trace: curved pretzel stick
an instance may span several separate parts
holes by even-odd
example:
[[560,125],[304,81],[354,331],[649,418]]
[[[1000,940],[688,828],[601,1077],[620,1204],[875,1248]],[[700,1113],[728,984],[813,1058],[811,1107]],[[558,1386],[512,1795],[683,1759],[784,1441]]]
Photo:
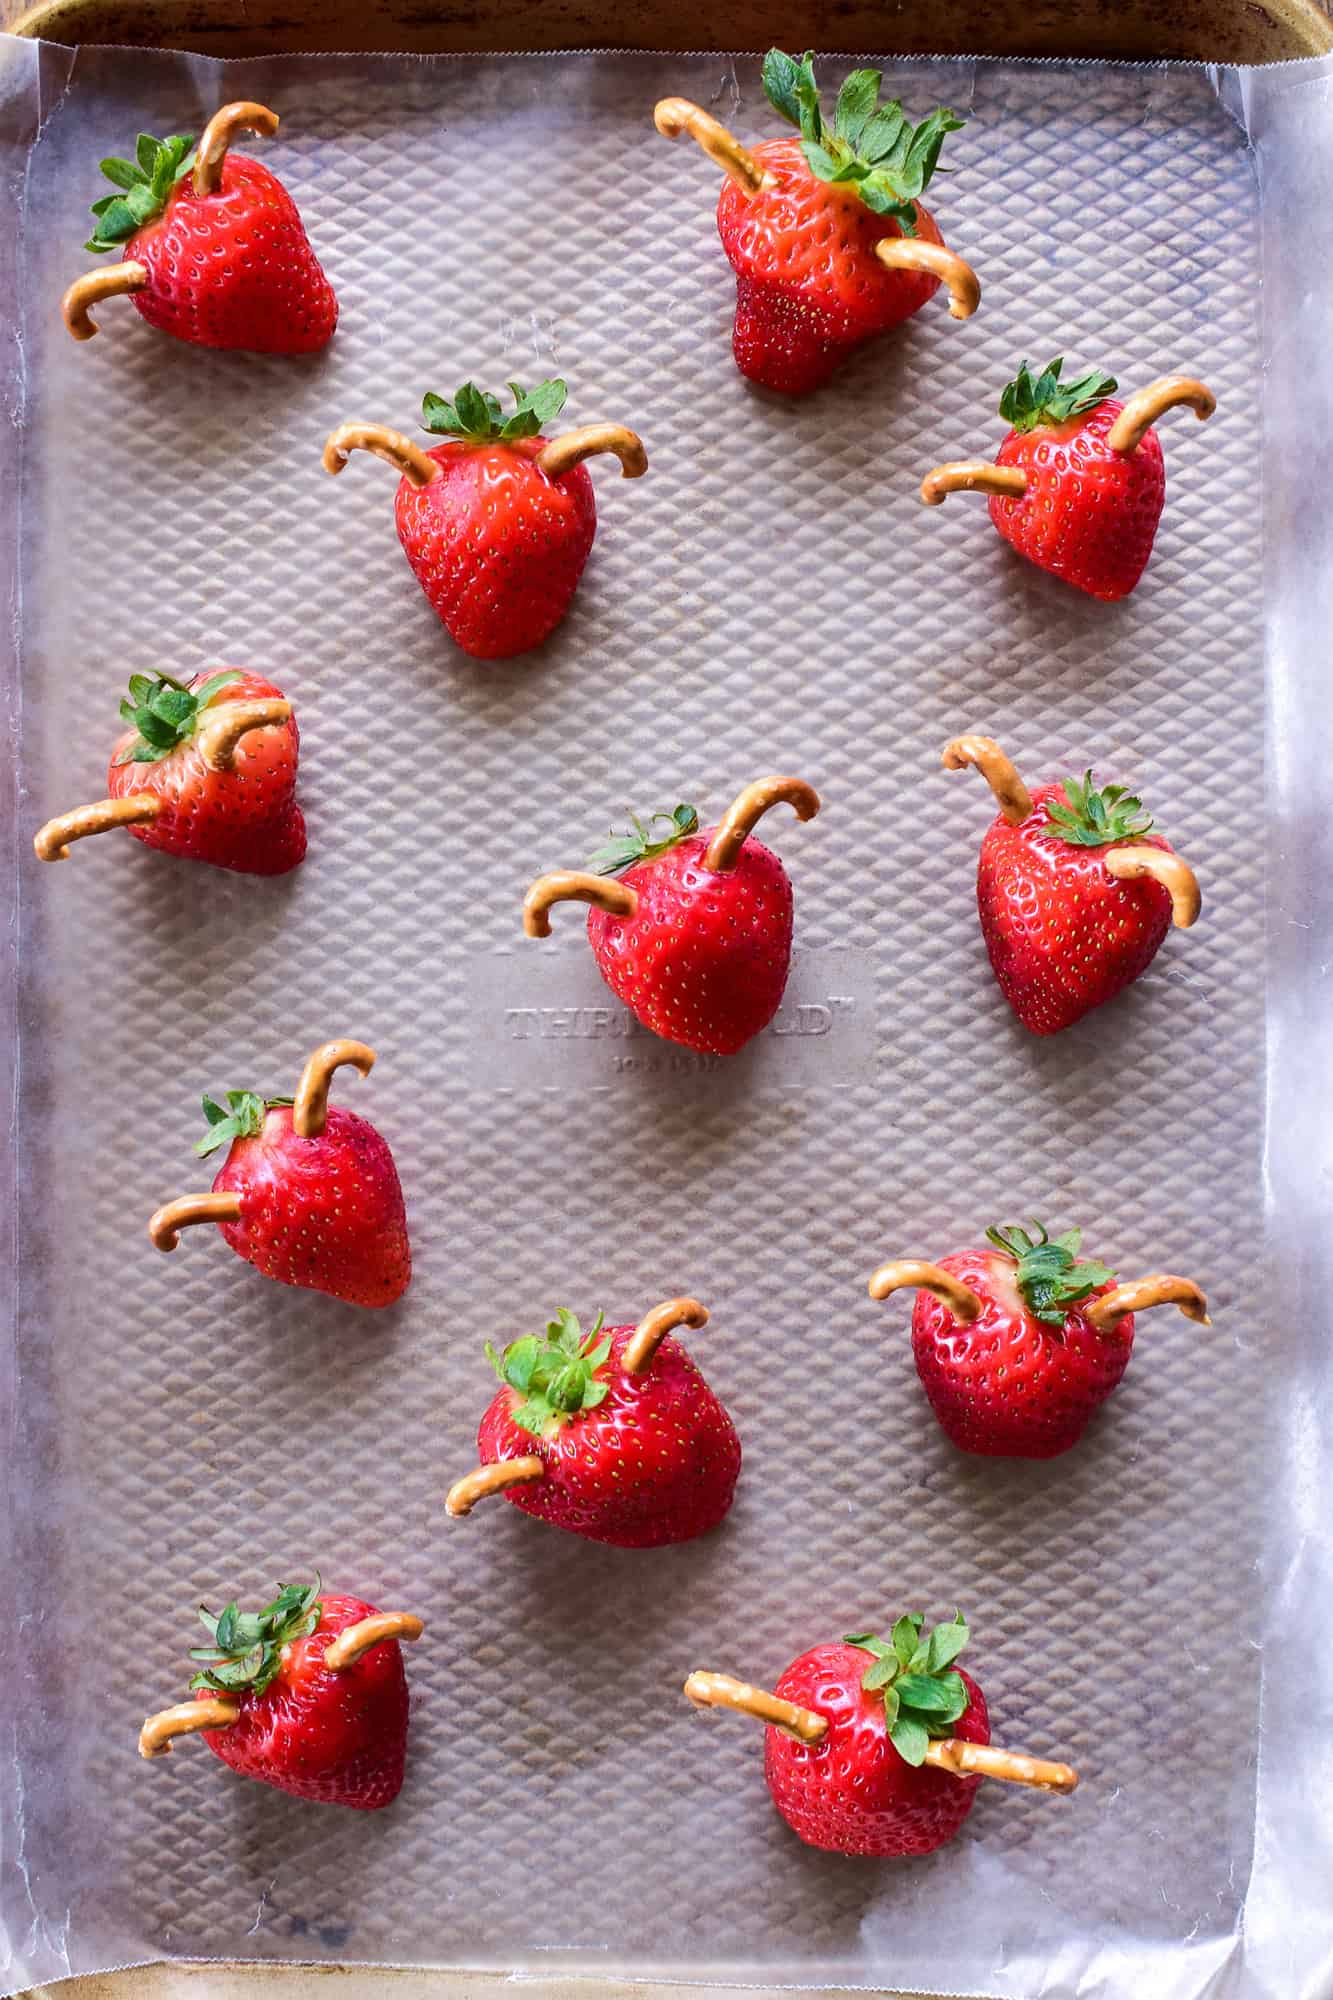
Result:
[[637,478],[646,472],[648,464],[645,448],[637,434],[623,426],[611,424],[585,426],[560,435],[546,444],[535,461],[539,469],[553,480],[591,456],[607,452],[618,457],[624,478]]
[[758,780],[747,786],[732,804],[716,829],[703,860],[703,867],[712,872],[729,872],[737,863],[743,844],[762,816],[778,803],[790,803],[800,821],[807,822],[819,812],[821,801],[814,788],[801,779],[788,776],[774,776]]
[[117,827],[150,824],[162,810],[162,802],[154,793],[136,792],[72,810],[47,822],[34,837],[34,851],[42,861],[60,861],[68,858],[70,843]]
[[945,246],[910,237],[884,237],[875,244],[875,256],[890,270],[905,269],[925,272],[939,279],[948,289],[950,315],[959,321],[968,318],[975,312],[980,302],[981,290],[977,276],[964,260]]
[[238,1704],[217,1698],[181,1703],[149,1717],[143,1722],[138,1741],[139,1754],[147,1760],[170,1754],[172,1740],[177,1737],[209,1729],[228,1727],[236,1721],[240,1712]]
[[614,879],[582,871],[554,871],[538,878],[527,891],[523,907],[523,928],[528,937],[543,938],[550,935],[549,909],[556,903],[569,900],[580,901],[624,919],[633,918],[639,900],[634,889]]
[[1201,911],[1201,892],[1195,873],[1180,856],[1149,845],[1129,845],[1115,849],[1104,858],[1109,873],[1119,880],[1130,880],[1151,877],[1159,881],[1171,894],[1172,920],[1175,927],[1190,928],[1197,920]]
[[621,1367],[626,1374],[639,1374],[647,1369],[664,1337],[678,1326],[685,1325],[698,1329],[708,1324],[709,1310],[691,1297],[681,1297],[669,1300],[658,1306],[641,1320],[621,1353]]
[[504,1491],[511,1486],[534,1482],[545,1477],[546,1468],[543,1460],[535,1455],[521,1457],[479,1467],[454,1483],[446,1496],[445,1507],[450,1517],[459,1518],[467,1516],[479,1500]]
[[969,734],[949,740],[942,753],[942,764],[946,769],[959,770],[971,766],[979,770],[987,782],[1000,806],[1004,818],[1011,824],[1021,824],[1033,810],[1032,797],[1013,764],[994,739],[988,736]]
[[1194,1281],[1176,1276],[1160,1274],[1121,1284],[1083,1307],[1084,1316],[1102,1333],[1110,1332],[1124,1316],[1168,1304],[1176,1304],[1188,1319],[1205,1326],[1211,1326],[1204,1294]]
[[207,708],[195,731],[194,741],[205,763],[218,772],[234,768],[234,753],[241,738],[252,729],[286,723],[292,716],[291,703],[284,699],[256,699],[222,701]]
[[85,341],[95,336],[100,329],[89,314],[89,307],[110,298],[129,294],[144,287],[148,280],[147,267],[135,260],[128,260],[87,272],[71,283],[62,297],[61,312],[65,327],[76,340]]
[[329,1089],[334,1074],[340,1066],[353,1066],[363,1078],[368,1076],[376,1060],[375,1052],[358,1040],[337,1039],[320,1046],[307,1061],[298,1084],[292,1111],[292,1130],[300,1137],[310,1139],[321,1137],[326,1125]]
[[424,1628],[422,1620],[415,1615],[402,1612],[376,1614],[345,1628],[324,1651],[324,1664],[330,1671],[337,1672],[352,1666],[375,1646],[388,1640],[413,1641],[421,1637]]
[[868,1282],[869,1295],[880,1302],[899,1289],[909,1288],[928,1291],[942,1303],[961,1324],[969,1324],[977,1318],[982,1308],[982,1302],[976,1293],[938,1265],[916,1259],[900,1259],[887,1262],[874,1272]]
[[922,481],[919,495],[925,504],[938,505],[953,491],[977,491],[1014,498],[1021,497],[1027,489],[1027,474],[1019,467],[999,466],[983,458],[943,463],[932,470]]
[[686,1698],[699,1708],[721,1707],[755,1717],[806,1746],[817,1744],[828,1731],[827,1717],[726,1675],[705,1671],[695,1671],[689,1675],[683,1689]]
[[701,107],[680,97],[670,97],[659,101],[654,110],[654,124],[660,134],[674,140],[686,132],[746,195],[751,197],[773,183],[773,177],[761,168],[751,153],[724,127]]
[[1216,397],[1199,379],[1180,376],[1165,376],[1131,395],[1107,435],[1107,444],[1113,450],[1128,454],[1135,450],[1152,424],[1170,409],[1182,405],[1192,406],[1201,422],[1210,417],[1216,408]]
[[429,454],[400,432],[383,425],[358,423],[339,425],[329,436],[323,449],[322,462],[325,471],[335,476],[343,470],[352,451],[361,449],[387,462],[418,490],[432,483],[441,476],[441,467]]
[[924,1763],[959,1776],[984,1776],[1062,1794],[1073,1792],[1079,1782],[1077,1773],[1069,1765],[1035,1758],[988,1744],[984,1745],[953,1738],[933,1740],[925,1752]]
[[229,1191],[180,1197],[158,1209],[151,1218],[148,1227],[148,1234],[155,1247],[162,1252],[174,1251],[178,1244],[180,1229],[211,1222],[218,1223],[239,1220],[241,1212],[240,1197]]
[[233,139],[245,130],[270,139],[279,129],[280,118],[271,109],[252,101],[237,101],[221,107],[209,122],[198,143],[192,181],[194,195],[204,197],[221,191],[223,162]]

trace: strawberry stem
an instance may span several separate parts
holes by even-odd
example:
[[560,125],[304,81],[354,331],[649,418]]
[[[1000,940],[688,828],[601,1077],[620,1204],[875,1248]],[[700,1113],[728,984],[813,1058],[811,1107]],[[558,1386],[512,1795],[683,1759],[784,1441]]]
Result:
[[867,68],[850,72],[839,91],[832,127],[823,120],[810,50],[799,60],[774,47],[764,58],[761,81],[772,106],[800,131],[802,153],[814,177],[852,192],[875,214],[895,217],[906,235],[915,232],[916,204],[935,172],[944,139],[966,122],[940,106],[913,129],[897,99],[880,106],[881,71]]

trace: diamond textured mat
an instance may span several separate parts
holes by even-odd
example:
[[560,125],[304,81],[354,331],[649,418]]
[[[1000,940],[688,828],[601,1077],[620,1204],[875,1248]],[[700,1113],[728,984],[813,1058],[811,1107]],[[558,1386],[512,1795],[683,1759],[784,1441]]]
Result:
[[[654,136],[654,98],[680,91],[754,138],[775,132],[753,59],[628,57],[232,64],[92,50],[48,69],[19,245],[26,445],[22,508],[20,1414],[14,1453],[25,1664],[15,1710],[27,1773],[16,1822],[28,1910],[11,1929],[13,1975],[165,1954],[389,1961],[1008,1991],[1079,1980],[1103,1951],[1194,1993],[1232,1949],[1249,1865],[1255,1725],[1253,1415],[1263,1389],[1252,1248],[1260,1233],[1263,863],[1243,813],[1263,784],[1256,202],[1249,152],[1202,71],[904,62],[886,80],[918,116],[940,99],[967,114],[930,205],[985,285],[977,317],[957,326],[938,301],[799,406],[750,392],[728,351],[732,282],[712,224],[719,176],[695,146]],[[441,1507],[494,1386],[480,1346],[533,1328],[559,1303],[625,1320],[686,1289],[713,1309],[691,1346],[739,1424],[747,1459],[732,1519],[711,1539],[654,1555],[604,1551],[496,1504],[454,1524]],[[988,1786],[956,1845],[916,1864],[849,1863],[802,1849],[768,1807],[758,1729],[689,1711],[678,1686],[699,1665],[766,1680],[816,1640],[961,1603],[999,1741],[1075,1763],[1084,1785],[1068,1802]],[[323,436],[346,418],[413,427],[423,391],[562,373],[570,421],[632,424],[652,461],[637,484],[595,465],[600,534],[571,618],[539,657],[486,668],[453,651],[398,551],[389,469],[359,456],[335,483],[319,467]],[[708,819],[768,770],[798,771],[824,794],[818,820],[767,825],[795,883],[798,967],[777,1033],[711,1068],[623,1030],[568,910],[545,945],[520,936],[521,893],[542,868],[577,865],[624,811],[695,799]],[[118,301],[86,348],[64,336],[54,305],[76,271],[99,159],[146,131],[190,131],[235,96],[272,102],[284,128],[260,153],[292,190],[343,308],[333,348],[309,364],[207,354],[159,337]],[[1044,1467],[965,1460],[943,1441],[915,1382],[904,1300],[873,1306],[864,1278],[887,1255],[937,1256],[1035,1213],[1122,1272],[1189,1271],[1210,1293],[1212,1332],[1164,1312],[1143,1320],[1129,1377],[1076,1453]],[[940,745],[962,727],[998,735],[1031,781],[1086,765],[1131,782],[1203,880],[1206,914],[1123,1000],[1046,1044],[1013,1023],[985,964],[971,885],[990,794],[939,767]],[[316,1565],[328,1584],[421,1612],[406,1790],[382,1816],[314,1808],[230,1777],[199,1743],[150,1768],[134,1756],[139,1720],[183,1691],[194,1600],[259,1596]],[[207,1181],[191,1154],[202,1088],[288,1089],[313,1045],[346,1033],[377,1047],[374,1076],[334,1086],[391,1141],[409,1202],[417,1275],[403,1306],[379,1317],[266,1284],[207,1231],[159,1259],[143,1232],[157,1202]],[[1169,369],[1202,374],[1219,396],[1214,421],[1167,420],[1168,507],[1146,580],[1127,604],[1098,606],[1015,561],[972,499],[923,509],[916,483],[936,460],[994,450],[997,394],[1019,360],[1061,353],[1136,386]],[[277,883],[226,877],[107,836],[53,869],[22,856],[40,819],[100,793],[127,674],[231,663],[267,672],[298,705],[310,859]]]

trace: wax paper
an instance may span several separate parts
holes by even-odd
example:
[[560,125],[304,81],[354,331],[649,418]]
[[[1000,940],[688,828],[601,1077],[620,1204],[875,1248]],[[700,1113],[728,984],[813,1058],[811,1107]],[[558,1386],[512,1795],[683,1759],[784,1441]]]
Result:
[[[288,1959],[980,1994],[1318,1995],[1329,1979],[1327,1740],[1326,951],[1327,348],[1333,70],[891,61],[886,83],[918,115],[940,100],[965,114],[930,205],[984,281],[982,309],[960,326],[937,301],[802,404],[749,390],[728,353],[732,281],[714,235],[715,168],[652,132],[652,102],[679,91],[753,138],[776,132],[752,56],[338,57],[241,62],[0,42],[0,346],[8,445],[0,543],[7,861],[6,1232],[4,1671],[4,1986],[161,1956]],[[691,1345],[745,1440],[737,1506],[719,1534],[655,1554],[599,1549],[495,1503],[459,1524],[442,1511],[494,1384],[481,1351],[567,1307],[624,1321],[685,1290],[713,1311]],[[678,1690],[695,1666],[768,1681],[811,1643],[962,1604],[996,1739],[1079,1767],[1072,1799],[986,1786],[958,1842],[908,1864],[848,1860],[803,1849],[768,1805],[757,1729],[691,1711]],[[319,450],[340,420],[414,425],[422,393],[558,373],[570,382],[568,421],[632,424],[651,459],[641,482],[595,464],[600,532],[570,619],[536,657],[484,667],[450,646],[397,548],[390,471],[363,456],[332,482]],[[636,1032],[596,979],[577,912],[528,942],[518,908],[538,871],[577,864],[626,814],[693,800],[709,820],[753,777],[780,769],[820,788],[821,816],[766,825],[795,883],[797,957],[782,1014],[740,1058],[708,1064]],[[86,347],[59,324],[103,158],[242,96],[273,104],[284,122],[263,155],[293,192],[343,307],[333,346],[306,362],[209,354],[171,342],[115,301]],[[911,1368],[907,1301],[872,1304],[864,1279],[888,1255],[936,1257],[1036,1214],[1121,1272],[1187,1271],[1207,1289],[1214,1326],[1145,1316],[1127,1380],[1075,1453],[1045,1465],[962,1458],[937,1431]],[[989,976],[971,886],[990,796],[938,755],[961,728],[995,733],[1032,782],[1093,766],[1134,786],[1203,882],[1204,915],[1123,999],[1050,1042],[1019,1029]],[[181,1696],[197,1600],[255,1603],[315,1568],[330,1586],[420,1613],[407,1785],[382,1815],[316,1808],[232,1777],[199,1741],[150,1766],[134,1750],[142,1715]],[[203,1089],[290,1090],[310,1048],[334,1034],[368,1039],[379,1065],[334,1086],[394,1147],[408,1202],[417,1271],[404,1303],[380,1316],[267,1284],[207,1231],[160,1258],[144,1231],[159,1201],[208,1182],[192,1152]],[[1149,572],[1127,603],[1100,606],[1018,563],[968,498],[924,510],[916,486],[936,460],[994,450],[997,395],[1019,361],[1060,354],[1135,386],[1175,369],[1209,381],[1218,415],[1165,420],[1168,503]],[[49,814],[98,795],[128,673],[235,664],[268,673],[297,704],[311,854],[297,874],[270,882],[187,866],[113,835],[43,868],[30,837]]]

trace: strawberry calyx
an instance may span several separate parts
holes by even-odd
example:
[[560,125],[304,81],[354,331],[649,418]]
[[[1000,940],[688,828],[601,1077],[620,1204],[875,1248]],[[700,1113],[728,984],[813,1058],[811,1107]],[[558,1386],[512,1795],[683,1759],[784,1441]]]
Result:
[[232,669],[213,675],[194,690],[169,675],[160,674],[154,678],[138,674],[130,676],[128,696],[119,702],[120,719],[137,730],[137,736],[114,760],[116,767],[132,763],[152,764],[167,758],[182,744],[193,738],[201,713],[223,689],[243,679],[240,671]]
[[422,425],[430,433],[459,437],[474,446],[494,441],[510,442],[538,435],[546,423],[554,419],[564,407],[568,391],[563,379],[541,381],[530,393],[514,382],[507,385],[515,401],[515,409],[506,416],[499,399],[469,381],[462,385],[451,402],[429,391],[422,400]]
[[201,1100],[209,1130],[193,1145],[196,1156],[203,1157],[238,1138],[254,1137],[261,1131],[267,1110],[294,1105],[294,1097],[288,1096],[263,1098],[251,1091],[227,1091],[225,1107],[206,1094]]
[[940,106],[915,128],[909,123],[898,100],[879,104],[882,72],[868,67],[850,72],[839,93],[831,127],[823,120],[810,50],[799,60],[774,47],[765,56],[761,72],[764,90],[775,110],[801,131],[801,151],[814,176],[827,183],[846,186],[874,213],[896,219],[905,235],[915,234],[916,204],[935,173],[943,140],[966,123],[953,112]]
[[284,1647],[317,1631],[324,1607],[317,1601],[322,1582],[317,1574],[310,1586],[282,1586],[274,1600],[257,1614],[242,1613],[234,1600],[215,1616],[201,1603],[197,1615],[211,1638],[209,1646],[190,1649],[190,1659],[204,1663],[188,1684],[193,1689],[209,1689],[225,1693],[262,1694],[279,1672]]
[[195,138],[181,134],[162,140],[141,133],[136,141],[136,158],[134,162],[112,156],[101,161],[100,170],[119,192],[103,197],[90,206],[96,219],[94,234],[84,247],[90,252],[101,253],[114,249],[161,215],[173,190],[191,170],[195,161]]
[[1115,378],[1101,371],[1091,371],[1069,382],[1060,382],[1063,357],[1056,357],[1034,378],[1026,359],[1022,362],[1016,377],[1003,391],[999,405],[999,414],[1019,435],[1044,427],[1061,425],[1072,418],[1086,414],[1115,392],[1118,385]]
[[1092,847],[1137,838],[1152,830],[1153,821],[1137,796],[1130,794],[1125,786],[1111,785],[1099,788],[1093,785],[1090,768],[1080,781],[1064,780],[1061,785],[1068,805],[1048,804],[1047,811],[1051,834],[1071,844]]
[[1099,1287],[1114,1280],[1115,1274],[1099,1261],[1078,1259],[1083,1232],[1075,1227],[1052,1239],[1043,1225],[1033,1220],[1028,1229],[991,1227],[986,1232],[987,1240],[1016,1261],[1015,1281],[1027,1307],[1039,1321],[1062,1327],[1070,1309],[1088,1298]]
[[860,1681],[862,1689],[883,1699],[889,1738],[906,1764],[921,1766],[932,1738],[948,1737],[952,1726],[968,1709],[970,1696],[960,1675],[949,1666],[968,1642],[970,1632],[960,1610],[952,1620],[925,1631],[923,1614],[905,1614],[895,1623],[888,1643],[870,1633],[845,1635],[845,1643],[867,1650],[874,1658]]
[[597,1371],[608,1360],[612,1345],[611,1335],[602,1333],[605,1315],[600,1311],[586,1335],[576,1315],[560,1308],[543,1335],[521,1336],[498,1353],[489,1341],[484,1350],[500,1381],[524,1398],[512,1412],[514,1423],[535,1436],[548,1435],[579,1413],[596,1408],[609,1394],[609,1384],[597,1378]]
[[[659,811],[652,814],[646,822],[630,812],[632,831],[618,834],[612,828],[607,844],[597,850],[585,864],[588,872],[611,877],[636,864],[657,858],[697,831],[700,818],[694,805],[679,803],[670,813]],[[654,830],[660,821],[669,830],[657,838]]]

